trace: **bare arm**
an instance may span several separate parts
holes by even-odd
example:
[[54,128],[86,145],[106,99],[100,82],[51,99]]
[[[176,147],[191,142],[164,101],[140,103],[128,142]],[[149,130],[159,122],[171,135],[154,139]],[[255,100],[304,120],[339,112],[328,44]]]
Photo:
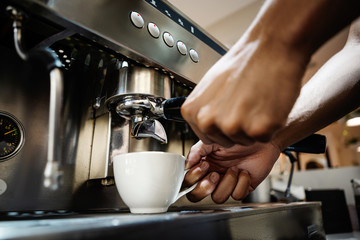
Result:
[[217,62],[205,75],[183,105],[182,114],[199,138],[206,144],[215,143],[228,147],[236,143],[246,145],[252,144],[256,141],[269,141],[277,131],[285,125],[288,116],[299,94],[301,86],[301,80],[308,62],[313,52],[328,39],[358,16],[360,7],[360,0],[318,0],[314,1],[302,0],[293,1],[285,0],[269,0],[265,4],[258,16],[248,30],[226,55]]
[[[190,185],[202,178],[201,183],[187,197],[192,201],[198,201],[210,194],[215,202],[221,203],[227,200],[230,195],[235,199],[241,199],[258,186],[268,174],[283,149],[292,144],[317,131],[351,111],[360,106],[360,18],[351,27],[349,38],[344,48],[326,63],[301,90],[300,94],[290,114],[286,126],[277,133],[271,142],[265,143],[258,142],[249,146],[235,145],[229,148],[225,148],[216,144],[204,145],[201,141],[193,147],[189,153],[187,167],[191,168],[185,179],[185,185]],[[225,174],[222,179],[219,174]]]
[[319,130],[360,106],[360,101],[360,19],[357,19],[351,26],[348,40],[344,48],[334,56],[326,63],[321,68],[302,89],[299,97],[290,113],[286,127],[278,132],[274,139],[275,144],[282,149]]

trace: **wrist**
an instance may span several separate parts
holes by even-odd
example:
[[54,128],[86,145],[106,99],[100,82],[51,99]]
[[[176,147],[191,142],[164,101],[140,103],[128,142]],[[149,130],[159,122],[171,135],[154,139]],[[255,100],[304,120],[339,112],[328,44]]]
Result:
[[325,1],[322,0],[311,2],[301,0],[299,1],[277,0],[268,0],[265,3],[258,16],[251,27],[249,29],[249,39],[261,39],[265,42],[280,47],[288,52],[298,55],[304,59],[310,58],[310,57],[319,45],[318,40],[313,38],[317,35],[317,31],[314,31],[317,14],[316,9],[321,8],[321,6]]
[[247,32],[250,39],[254,40],[260,38],[281,44],[291,52],[299,54],[306,58],[310,58],[313,53],[327,40],[336,33],[347,25],[360,14],[356,10],[360,3],[352,0],[344,2],[342,1],[335,1],[323,0],[311,1],[301,0],[297,1],[279,0],[267,0],[263,6],[255,20]]

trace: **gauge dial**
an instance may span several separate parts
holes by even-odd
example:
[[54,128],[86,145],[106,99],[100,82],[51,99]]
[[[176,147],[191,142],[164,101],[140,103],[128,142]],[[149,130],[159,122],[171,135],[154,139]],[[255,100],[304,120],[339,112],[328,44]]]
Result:
[[20,122],[16,118],[9,114],[4,112],[0,112],[0,161],[6,160],[12,157],[18,153],[22,146],[24,141],[24,131],[22,126]]

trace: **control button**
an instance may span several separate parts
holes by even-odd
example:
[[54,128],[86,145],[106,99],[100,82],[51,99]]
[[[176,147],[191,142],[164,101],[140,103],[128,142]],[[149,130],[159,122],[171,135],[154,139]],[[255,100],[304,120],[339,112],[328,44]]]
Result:
[[136,26],[136,27],[141,28],[144,26],[144,21],[142,17],[139,13],[132,11],[130,15],[131,22]]
[[172,47],[174,46],[174,39],[170,33],[168,32],[164,32],[163,37],[163,39],[167,46]]
[[192,60],[192,61],[196,63],[199,62],[199,56],[196,50],[192,49],[190,49],[189,53],[190,57]]
[[158,27],[157,28],[156,24],[152,23],[148,23],[148,30],[151,36],[155,37],[153,38],[158,38],[160,35],[160,31]]
[[179,41],[178,40],[177,45],[178,50],[182,55],[186,55],[187,53],[187,48],[185,44],[183,42]]

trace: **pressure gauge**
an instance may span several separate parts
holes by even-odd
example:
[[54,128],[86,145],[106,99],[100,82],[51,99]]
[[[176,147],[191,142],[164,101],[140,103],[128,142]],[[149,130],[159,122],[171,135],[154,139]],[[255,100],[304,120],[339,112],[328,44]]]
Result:
[[6,160],[14,156],[19,152],[23,145],[24,141],[24,130],[22,125],[15,117],[8,113],[0,111],[0,161]]

